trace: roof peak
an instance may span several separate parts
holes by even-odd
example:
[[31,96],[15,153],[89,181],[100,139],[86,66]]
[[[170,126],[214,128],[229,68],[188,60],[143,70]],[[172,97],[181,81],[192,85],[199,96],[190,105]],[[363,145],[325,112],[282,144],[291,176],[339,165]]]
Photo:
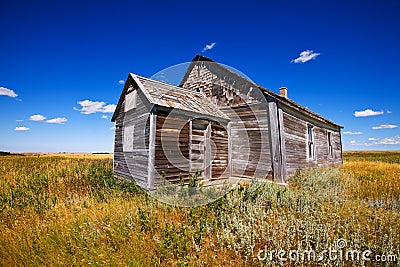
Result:
[[201,61],[203,61],[216,62],[210,58],[204,56],[200,54],[197,54],[192,60],[192,62]]
[[188,92],[192,94],[203,96],[203,94],[202,93],[191,90],[184,88],[183,87],[168,83],[168,82],[158,80],[133,73],[131,71],[130,75],[131,75],[134,77],[138,77],[142,79],[150,81],[156,83],[162,84],[166,86],[169,86],[175,89],[175,90],[179,90],[184,92]]

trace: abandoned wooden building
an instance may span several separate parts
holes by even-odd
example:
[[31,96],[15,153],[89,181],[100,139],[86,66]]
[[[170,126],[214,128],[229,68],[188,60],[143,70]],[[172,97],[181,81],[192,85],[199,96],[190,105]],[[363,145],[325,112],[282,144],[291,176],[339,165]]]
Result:
[[179,182],[186,181],[190,173],[201,171],[201,178],[205,181],[254,178],[273,180],[280,183],[287,183],[289,175],[293,174],[298,168],[328,166],[342,163],[341,126],[302,106],[288,98],[287,88],[280,88],[280,94],[274,93],[208,58],[198,55],[191,62],[180,85],[177,86],[132,74],[127,79],[112,120],[115,124],[114,173],[127,179],[134,179],[141,188],[153,189],[159,184],[161,173],[169,182]]

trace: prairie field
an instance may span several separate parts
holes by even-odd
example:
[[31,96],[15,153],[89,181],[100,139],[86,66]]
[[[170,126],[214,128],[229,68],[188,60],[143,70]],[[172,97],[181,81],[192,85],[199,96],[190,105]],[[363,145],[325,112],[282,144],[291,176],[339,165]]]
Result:
[[[123,183],[114,177],[112,171],[112,159],[105,157],[76,156],[72,155],[40,156],[33,155],[0,157],[0,266],[7,266],[236,266],[399,266],[400,246],[400,152],[345,152],[343,166],[300,171],[291,176],[289,186],[283,186],[272,183],[255,183],[245,186],[238,186],[223,197],[205,206],[186,208],[169,206],[159,202],[142,191],[132,182]],[[371,251],[370,258],[333,259],[326,256],[312,260],[290,258],[287,252],[284,259],[277,257],[261,257],[267,252],[312,250],[319,255],[330,249],[343,250]],[[381,261],[377,261],[376,255],[380,256]]]

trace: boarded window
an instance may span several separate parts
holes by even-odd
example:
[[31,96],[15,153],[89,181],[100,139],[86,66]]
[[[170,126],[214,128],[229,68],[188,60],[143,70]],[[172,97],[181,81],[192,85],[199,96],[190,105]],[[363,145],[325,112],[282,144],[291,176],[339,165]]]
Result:
[[133,91],[128,93],[125,98],[125,112],[126,112],[135,108],[136,108],[137,102],[137,91],[135,90]]
[[309,125],[308,128],[308,158],[310,159],[314,159],[315,157],[315,146],[314,141],[313,126]]
[[130,125],[128,126],[124,126],[123,135],[123,152],[132,152],[134,147],[133,148],[134,136],[134,125]]
[[331,132],[328,132],[328,149],[330,157],[333,158],[333,154],[332,139]]

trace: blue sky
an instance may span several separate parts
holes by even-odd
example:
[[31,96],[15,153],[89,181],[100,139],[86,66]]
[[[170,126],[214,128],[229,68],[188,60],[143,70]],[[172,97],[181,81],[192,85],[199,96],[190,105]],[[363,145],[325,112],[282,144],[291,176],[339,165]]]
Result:
[[277,93],[280,86],[288,86],[290,98],[343,126],[343,146],[345,150],[365,150],[400,149],[400,90],[400,1],[328,1],[324,0],[294,1],[139,1],[17,1],[0,1],[0,136],[0,150],[13,151],[50,151],[89,152],[113,150],[112,110],[117,102],[123,86],[120,82],[131,72],[150,77],[164,68],[190,60],[199,53],[239,70],[259,84]]

